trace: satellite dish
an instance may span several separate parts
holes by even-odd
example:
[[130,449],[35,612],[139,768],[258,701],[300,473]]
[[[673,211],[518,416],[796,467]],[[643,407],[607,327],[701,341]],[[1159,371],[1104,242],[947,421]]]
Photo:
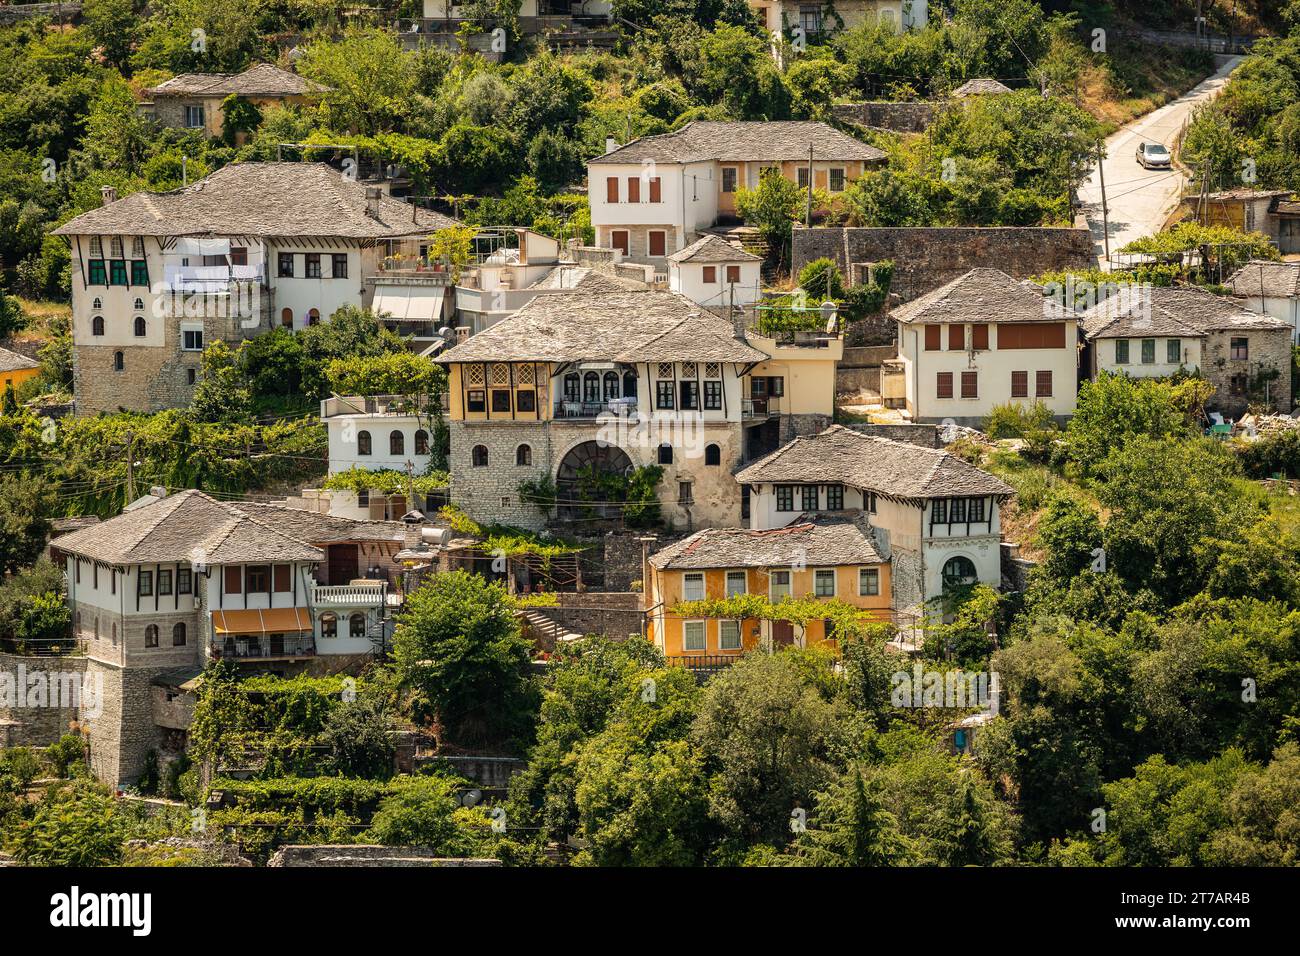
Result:
[[438,336],[446,340],[450,340],[454,335],[453,331],[450,327],[444,326],[438,330]]

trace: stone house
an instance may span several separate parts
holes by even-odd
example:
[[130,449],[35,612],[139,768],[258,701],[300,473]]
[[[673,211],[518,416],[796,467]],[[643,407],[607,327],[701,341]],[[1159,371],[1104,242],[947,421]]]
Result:
[[153,686],[178,687],[213,658],[233,660],[241,666],[285,672],[339,667],[369,657],[390,624],[388,611],[399,601],[397,555],[413,529],[397,522],[356,521],[268,504],[218,501],[193,489],[169,496],[148,496],[116,517],[54,539],[50,552],[64,564],[74,637],[84,649],[88,670],[104,682],[102,714],[88,716],[93,770],[105,782],[128,780],[140,774],[147,751],[164,746],[163,728],[176,730],[171,720],[155,721]]
[[1290,325],[1293,330],[1293,342],[1300,345],[1300,262],[1280,262],[1253,260],[1234,273],[1225,283],[1243,308],[1275,318]]
[[821,37],[837,30],[851,29],[874,22],[893,27],[896,32],[924,28],[927,18],[927,0],[830,0],[826,2],[811,2],[807,0],[749,0],[749,5],[769,32],[801,29],[805,38]]
[[[873,532],[882,557],[890,563],[891,605],[901,622],[920,618],[924,606],[953,586],[976,583],[1001,586],[1001,506],[1014,493],[1009,484],[945,451],[859,432],[835,424],[817,435],[799,438],[739,471],[735,477],[747,490],[749,527],[760,530],[788,527],[818,515],[862,520]],[[809,567],[821,562],[812,551],[807,560]]]
[[326,319],[342,306],[370,306],[373,297],[367,282],[394,255],[417,257],[429,233],[452,224],[453,220],[386,196],[378,187],[367,187],[320,163],[244,163],[223,167],[196,184],[166,193],[139,193],[120,199],[106,186],[103,206],[78,216],[53,232],[67,239],[71,250],[75,401],[78,415],[121,409],[150,412],[190,403],[204,345],[220,339],[234,345],[278,325],[296,330]]
[[1240,231],[1262,233],[1276,243],[1283,254],[1300,252],[1300,203],[1290,199],[1292,190],[1263,190],[1246,187],[1232,189],[1204,194],[1193,193],[1184,196],[1173,216],[1173,222],[1194,219],[1208,226],[1223,226]]
[[1081,325],[1085,343],[1082,355],[1082,367],[1087,377],[1095,379],[1100,372],[1141,377],[1166,377],[1182,371],[1194,371],[1201,367],[1207,333],[1179,319],[1174,313],[1149,301],[1145,307],[1134,309],[1125,307],[1129,296],[1148,297],[1152,290],[1147,287],[1127,287],[1120,290],[1118,295],[1090,311]]
[[668,256],[688,246],[721,219],[736,218],[736,192],[740,187],[757,188],[760,175],[773,171],[793,182],[806,186],[811,167],[813,186],[835,195],[842,192],[869,166],[884,163],[884,153],[818,121],[692,121],[674,132],[642,137],[622,146],[610,140],[605,154],[588,162],[588,189],[596,246],[617,248],[628,259],[666,269]]
[[219,74],[191,73],[181,74],[145,91],[146,100],[139,105],[140,112],[168,128],[201,130],[208,137],[222,136],[224,120],[222,104],[230,95],[238,95],[260,109],[277,105],[302,105],[313,101],[329,88],[270,64],[262,63],[253,66],[239,74]]

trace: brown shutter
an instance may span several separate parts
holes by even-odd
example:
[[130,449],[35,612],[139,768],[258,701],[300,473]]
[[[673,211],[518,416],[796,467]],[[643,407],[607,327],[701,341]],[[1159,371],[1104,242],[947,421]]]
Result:
[[941,327],[938,325],[931,324],[925,326],[925,350],[930,351],[936,351],[941,349]]
[[960,351],[965,349],[965,328],[962,323],[949,324],[949,350],[956,350]]
[[1011,374],[1011,397],[1016,398],[1021,398],[1028,397],[1028,375],[1027,371],[1013,371]]
[[612,203],[619,203],[619,181],[617,177],[607,177],[607,202]]
[[989,342],[988,325],[984,323],[972,324],[972,348],[976,350],[987,350],[989,346]]
[[654,203],[661,202],[661,178],[655,177],[649,180],[649,202]]
[[726,277],[728,283],[740,283],[740,266],[726,266]]
[[961,397],[964,399],[973,399],[978,397],[978,371],[963,371],[961,374]]
[[658,231],[653,231],[648,234],[648,239],[649,255],[657,257],[666,255],[666,240],[665,233]]
[[941,399],[953,397],[953,372],[938,372],[936,382],[936,397]]
[[703,269],[703,273],[702,282],[710,284],[716,282],[716,266],[705,266]]
[[1065,323],[1006,323],[999,325],[998,340],[998,349],[1065,348]]
[[1036,397],[1052,397],[1053,375],[1051,370],[1036,371]]
[[274,590],[277,592],[288,592],[291,588],[291,565],[274,565]]
[[639,177],[628,177],[628,203],[640,203],[640,181]]
[[242,592],[242,566],[227,566],[224,568],[225,584],[225,593],[230,594],[238,594]]

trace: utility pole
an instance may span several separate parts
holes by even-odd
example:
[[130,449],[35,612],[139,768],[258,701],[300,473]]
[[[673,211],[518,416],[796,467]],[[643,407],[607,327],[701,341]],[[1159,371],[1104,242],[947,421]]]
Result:
[[407,509],[408,513],[416,508],[414,495],[413,472],[414,466],[412,460],[407,460],[405,465],[407,492]]
[[1105,272],[1110,270],[1110,259],[1108,217],[1108,207],[1104,175],[1104,141],[1098,140],[1098,169],[1102,198],[1103,228],[1103,241],[1105,261]]
[[137,496],[135,486],[133,439],[133,433],[129,428],[125,434],[127,465],[127,503],[135,501]]
[[813,146],[810,142],[809,148],[808,171],[807,196],[806,203],[805,228],[810,228],[811,224],[811,214],[813,198]]

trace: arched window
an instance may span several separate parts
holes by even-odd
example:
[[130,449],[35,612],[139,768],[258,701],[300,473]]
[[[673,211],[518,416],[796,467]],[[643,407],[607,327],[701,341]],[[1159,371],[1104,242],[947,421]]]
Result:
[[134,301],[133,308],[138,311],[142,311],[144,308],[144,303],[141,298],[137,297]]
[[671,445],[667,443],[663,443],[658,448],[658,463],[661,465],[669,465],[673,463],[673,449]]
[[103,316],[96,315],[92,319],[92,335],[97,336],[103,336],[105,333],[105,322]]
[[155,624],[148,624],[145,630],[145,646],[148,648],[157,648],[159,645],[159,627]]
[[320,313],[318,309],[313,308],[308,311],[307,323],[310,327],[316,325],[320,322]]
[[580,389],[580,376],[576,373],[567,373],[564,378],[564,396],[566,401],[577,402],[581,400]]
[[589,371],[584,375],[583,384],[583,401],[587,403],[598,403],[600,400],[600,376],[595,371]]
[[488,451],[486,446],[480,444],[473,447],[471,455],[473,467],[487,467],[488,463]]
[[337,637],[338,620],[336,615],[332,613],[321,614],[320,621],[321,636],[324,638],[332,638]]
[[372,444],[370,432],[363,430],[357,433],[358,455],[368,456],[372,454]]
[[136,316],[133,323],[134,333],[135,337],[144,337],[147,331],[146,322],[142,316]]
[[716,466],[720,465],[721,461],[720,447],[716,444],[708,444],[705,449],[705,466]]
[[349,636],[353,638],[364,637],[366,632],[366,622],[365,615],[360,613],[353,613],[349,619]]
[[611,371],[607,371],[603,377],[604,395],[604,400],[608,402],[620,396],[620,378],[617,372]]
[[120,350],[114,352],[113,365],[115,371],[124,371],[124,353]]
[[414,438],[414,453],[418,455],[429,455],[429,436],[426,430],[420,429],[416,431]]
[[532,455],[531,446],[527,444],[521,444],[517,447],[516,454],[516,465],[523,467],[532,466]]
[[292,329],[293,325],[293,310],[287,307],[282,309],[281,316],[281,324],[283,327]]
[[943,584],[945,589],[950,589],[975,584],[978,580],[978,574],[975,566],[969,558],[960,555],[950,558],[944,565],[942,571]]
[[177,622],[174,626],[172,632],[172,638],[173,646],[184,646],[187,641],[186,626],[184,622]]
[[631,371],[627,371],[622,376],[623,397],[628,398],[637,398],[637,378],[635,373]]
[[404,436],[402,432],[398,430],[392,430],[389,437],[391,455],[403,455],[405,452],[405,445]]
[[97,310],[102,309],[102,298],[97,297],[92,300],[92,309]]

